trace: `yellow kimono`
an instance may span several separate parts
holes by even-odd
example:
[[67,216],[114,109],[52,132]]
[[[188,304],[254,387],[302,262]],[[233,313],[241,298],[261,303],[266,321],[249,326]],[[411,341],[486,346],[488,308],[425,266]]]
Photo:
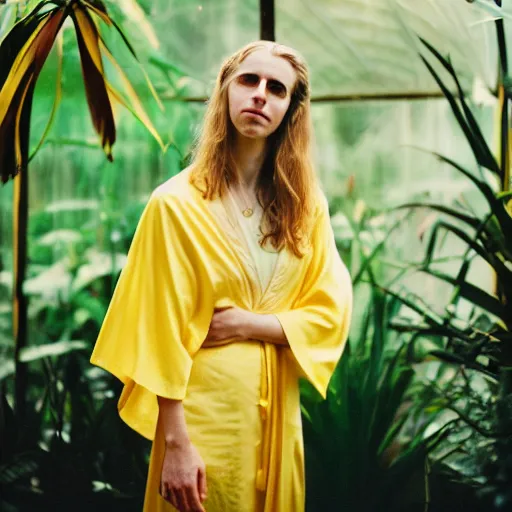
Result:
[[[317,216],[308,253],[301,260],[285,249],[266,259],[272,262],[272,271],[263,277],[248,234],[220,200],[206,201],[190,182],[187,169],[155,190],[145,208],[90,361],[114,374],[125,384],[118,406],[120,415],[127,424],[153,442],[143,512],[168,512],[176,510],[158,494],[164,450],[164,437],[158,418],[157,396],[183,400],[189,436],[206,464],[208,497],[204,504],[206,512],[302,512],[305,503],[304,461],[298,383],[299,377],[307,377],[323,396],[347,338],[352,306],[352,292],[350,276],[336,249],[325,197],[319,194]],[[263,314],[276,314],[289,341],[289,348],[252,340],[208,348],[202,347],[215,308],[230,305]]]

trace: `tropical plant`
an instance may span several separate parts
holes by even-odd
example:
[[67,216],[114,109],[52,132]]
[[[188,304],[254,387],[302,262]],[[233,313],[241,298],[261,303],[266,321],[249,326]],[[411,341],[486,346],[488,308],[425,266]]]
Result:
[[[329,387],[327,399],[323,401],[308,383],[302,383],[302,401],[307,473],[307,510],[311,512],[325,510],[354,510],[372,512],[376,510],[423,510],[426,499],[423,482],[426,456],[449,434],[450,423],[428,435],[424,435],[427,428],[438,414],[431,414],[423,418],[421,423],[411,422],[418,411],[407,403],[415,372],[407,355],[407,339],[401,340],[397,346],[387,323],[398,311],[400,304],[397,300],[388,298],[378,288],[374,288],[371,303],[358,339],[349,341]],[[404,439],[404,433],[411,431],[410,439]]]
[[389,278],[382,262],[384,253],[391,253],[386,244],[393,232],[403,225],[409,214],[399,216],[373,211],[357,199],[351,212],[346,209],[352,202],[350,197],[343,201],[333,200],[330,210],[337,211],[343,206],[346,213],[335,213],[332,218],[338,247],[352,272],[356,306],[349,340],[331,381],[325,402],[311,385],[305,381],[301,383],[302,411],[306,458],[307,510],[312,512],[323,510],[354,510],[372,512],[376,510],[423,510],[428,497],[424,487],[425,462],[428,455],[449,433],[452,424],[434,425],[441,411],[427,412],[426,402],[416,403],[412,395],[416,388],[414,364],[418,362],[410,348],[411,337],[408,333],[397,335],[388,325],[400,313],[401,303],[397,299],[387,296],[375,282],[375,274],[382,280]]
[[[118,74],[125,75],[106,46],[99,28],[100,22],[117,30],[136,60],[136,53],[116,22],[109,15],[103,1],[95,0],[91,1],[83,0],[47,0],[39,2],[31,12],[18,21],[4,38],[0,47],[0,57],[3,64],[0,76],[0,134],[2,142],[0,156],[1,177],[4,182],[27,168],[29,160],[37,151],[30,155],[28,146],[33,93],[39,75],[64,23],[68,17],[72,20],[76,32],[86,93],[93,123],[107,157],[112,160],[112,149],[117,136],[110,98],[114,98],[132,111],[164,147],[162,141],[129,83],[125,80],[127,97],[112,86],[106,77],[104,59],[112,64]],[[60,100],[60,78],[58,81],[53,114]],[[60,62],[63,54],[57,46]],[[52,115],[47,126],[51,127]],[[39,146],[44,141],[45,132]]]
[[[25,292],[30,300],[29,321],[32,344],[20,351],[19,360],[27,366],[27,411],[23,420],[14,414],[7,386],[8,379],[15,371],[13,346],[9,343],[0,345],[0,510],[23,512],[39,508],[54,510],[67,510],[71,502],[77,510],[89,510],[94,507],[104,510],[141,510],[149,444],[118,420],[117,401],[121,384],[104,372],[89,365],[89,355],[103,319],[110,296],[135,228],[134,204],[109,219],[97,215],[97,224],[88,220],[80,229],[50,230],[49,213],[58,209],[68,217],[86,206],[80,200],[64,204],[49,204],[44,212],[35,212],[30,220],[32,238],[30,275],[25,284]],[[107,226],[110,231],[103,234],[108,241],[114,232],[121,233],[115,245],[107,245],[107,251],[100,252],[97,237]]]
[[[497,378],[502,366],[510,366],[512,352],[510,328],[512,324],[512,238],[507,234],[512,232],[512,218],[506,205],[512,193],[503,189],[509,179],[504,167],[496,161],[472,113],[453,67],[449,62],[424,40],[425,45],[438,59],[453,78],[457,87],[460,105],[429,62],[422,57],[446,96],[460,125],[469,142],[479,168],[477,174],[443,155],[435,154],[438,159],[452,167],[472,182],[481,193],[489,209],[480,217],[467,205],[450,206],[428,202],[413,202],[402,205],[401,208],[419,208],[430,209],[444,215],[433,224],[428,242],[425,259],[418,270],[453,286],[454,292],[446,308],[447,316],[438,315],[417,301],[412,301],[402,294],[396,294],[404,303],[424,317],[425,327],[412,327],[415,332],[448,336],[448,343],[445,351],[436,354],[451,362],[460,363],[485,373],[491,377]],[[463,242],[466,246],[457,275],[451,276],[436,269],[435,251],[439,248],[440,231],[448,232]],[[471,264],[480,257],[496,272],[496,294],[490,293],[470,283]],[[461,327],[456,316],[457,305],[464,299],[474,305],[474,312],[469,321]],[[509,151],[507,142],[503,142],[505,154]],[[489,170],[493,174],[494,186],[488,176]],[[502,137],[508,140],[508,130]]]
[[71,503],[74,510],[89,510],[94,507],[100,510],[128,510],[137,511],[141,509],[146,470],[149,443],[132,431],[118,419],[116,388],[110,380],[106,382],[103,372],[95,372],[89,365],[89,344],[76,341],[52,343],[23,350],[20,356],[25,364],[30,364],[30,401],[24,421],[19,421],[7,399],[3,384],[0,391],[0,428],[2,436],[0,474],[0,510],[22,512],[37,509],[61,511],[68,510]]
[[[135,91],[107,47],[101,32],[105,27],[116,29],[136,61],[135,51],[118,25],[108,13],[104,2],[100,0],[47,0],[38,2],[30,12],[22,17],[2,39],[0,45],[0,60],[2,64],[0,72],[0,168],[1,178],[4,183],[16,176],[14,191],[15,218],[14,263],[13,326],[15,342],[15,411],[20,417],[24,416],[27,387],[27,368],[19,356],[28,343],[28,302],[23,290],[27,264],[28,196],[28,164],[41,146],[50,128],[61,97],[62,48],[61,30],[67,18],[71,20],[76,32],[86,93],[93,124],[101,139],[101,144],[108,159],[112,160],[112,148],[116,139],[116,130],[111,102],[112,98],[124,105],[142,122],[164,149],[164,144],[143,108]],[[29,148],[32,102],[38,77],[55,43],[59,59],[57,85],[54,103],[47,126],[38,145],[31,154]],[[124,94],[112,86],[106,77],[105,60],[124,83]]]
[[[400,333],[414,333],[417,340],[435,338],[440,344],[429,353],[446,362],[441,368],[443,373],[427,381],[424,390],[439,408],[443,408],[457,418],[449,443],[443,443],[431,459],[433,475],[475,491],[479,497],[492,503],[496,510],[508,510],[512,503],[512,464],[510,460],[512,445],[512,391],[510,381],[512,366],[512,229],[510,178],[510,121],[511,93],[503,19],[496,20],[499,55],[499,78],[496,92],[499,106],[499,158],[494,156],[475,117],[450,59],[443,56],[426,41],[422,40],[423,45],[453,81],[455,94],[425,55],[421,57],[446,98],[475,158],[475,169],[469,168],[443,155],[435,154],[436,158],[468,179],[480,193],[486,207],[481,214],[470,204],[461,202],[451,205],[422,201],[412,202],[400,206],[407,209],[428,209],[439,214],[429,234],[424,262],[412,268],[450,285],[453,291],[450,299],[441,309],[426,303],[424,298],[396,286],[385,290],[417,315],[405,322],[394,320],[391,325]],[[464,248],[460,263],[454,275],[440,270],[436,259],[442,248],[441,233],[448,234],[461,242]],[[472,272],[477,262],[483,262],[490,267],[496,277],[493,291],[474,284]]]

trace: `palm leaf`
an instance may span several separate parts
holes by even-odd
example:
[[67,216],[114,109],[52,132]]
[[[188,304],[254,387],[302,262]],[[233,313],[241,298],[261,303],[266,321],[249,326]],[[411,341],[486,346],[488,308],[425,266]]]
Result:
[[503,262],[488,249],[479,243],[477,237],[482,235],[478,232],[474,239],[461,229],[447,222],[442,221],[438,221],[433,228],[431,234],[427,247],[424,266],[429,266],[432,260],[439,230],[444,229],[452,233],[467,244],[469,248],[476,252],[479,256],[487,262],[505,282],[512,283],[512,273]]
[[126,108],[142,123],[155,139],[163,150],[165,150],[165,146],[153,124],[143,108],[140,100],[130,82],[106,46],[101,42],[101,47],[104,53],[118,73],[124,85],[125,90],[130,102],[128,103],[118,91],[107,82],[107,86],[110,94]]
[[24,46],[27,40],[36,28],[43,17],[48,14],[40,12],[47,4],[54,3],[50,0],[39,3],[27,16],[15,23],[0,44],[0,62],[2,62],[2,66],[0,66],[0,89],[2,88],[9,73],[16,57]]
[[100,136],[102,146],[108,159],[113,161],[112,147],[116,139],[116,129],[111,104],[108,96],[99,44],[99,34],[96,26],[87,11],[74,4],[71,16],[75,26],[87,99],[93,124],[96,131]]
[[437,158],[453,167],[471,180],[480,190],[487,200],[491,208],[495,205],[497,200],[495,195],[493,191],[489,185],[477,177],[472,173],[450,158],[435,152],[431,153],[437,157]]
[[56,48],[58,64],[57,65],[56,87],[54,100],[48,121],[39,142],[30,155],[28,161],[30,162],[41,148],[49,133],[55,119],[56,113],[61,101],[62,95],[62,78],[63,56],[63,39],[62,34],[57,36],[56,43]]
[[418,301],[411,300],[408,296],[401,292],[392,290],[388,288],[378,285],[384,292],[398,299],[406,306],[417,313],[422,316],[431,324],[438,326],[443,326],[443,318]]
[[[462,105],[462,112],[454,96],[446,86],[427,59],[420,55],[420,57],[427,67],[448,101],[456,118],[468,141],[479,164],[487,168],[498,175],[500,175],[500,170],[498,165],[491,153],[480,131],[477,124],[465,103],[463,94],[459,99]],[[420,38],[422,42],[434,55],[449,72],[455,80],[459,88],[459,95],[462,92],[454,71],[450,63],[445,59],[428,43],[424,39]],[[468,111],[470,117],[468,118]]]
[[397,209],[422,208],[426,208],[440,212],[449,215],[458,219],[475,228],[480,224],[480,220],[478,218],[468,215],[463,214],[459,211],[444,205],[434,203],[426,202],[409,202],[411,203],[406,203],[397,207]]
[[56,9],[39,15],[39,8],[32,12],[30,18],[16,24],[0,45],[0,60],[7,63],[6,67],[2,66],[0,81],[2,85],[0,92],[0,175],[3,182],[16,175],[20,169],[25,168],[28,160],[28,144],[31,106],[35,82],[47,55],[47,50],[45,46],[58,30],[63,20]]
[[[138,97],[119,66],[103,43],[98,29],[92,16],[96,16],[107,24],[116,28],[130,52],[138,62],[134,49],[118,25],[108,14],[102,1],[77,0],[45,9],[50,5],[58,2],[43,1],[13,27],[0,44],[0,123],[0,177],[4,183],[17,174],[20,169],[26,168],[29,160],[28,151],[31,106],[34,88],[38,77],[65,19],[71,15],[76,30],[87,99],[94,128],[100,136],[102,146],[108,159],[112,161],[112,148],[116,138],[116,131],[109,93],[129,109],[145,126],[165,150],[165,146],[144,110]],[[125,101],[121,94],[109,85],[104,74],[101,51],[103,50],[121,76],[130,101]],[[42,145],[52,124],[60,99],[60,75],[57,81],[56,98],[45,131],[30,158],[34,156]],[[140,65],[149,87],[159,106],[163,107],[146,73]]]
[[[15,26],[15,34],[19,34],[22,26],[31,31],[25,43],[17,54],[10,68],[0,93],[0,138],[3,142],[0,146],[0,154],[1,176],[4,183],[10,178],[26,167],[28,163],[28,152],[30,117],[34,87],[39,74],[44,64],[64,20],[65,10],[59,9],[54,9],[40,15],[36,12],[31,20],[27,20],[24,24]],[[10,45],[11,33],[4,40],[2,45]]]
[[455,71],[450,61],[444,58],[435,48],[422,38],[420,39],[427,48],[439,61],[452,77],[455,82],[461,103],[467,123],[467,132],[471,134],[471,139],[467,138],[471,145],[477,148],[486,164],[484,166],[488,168],[496,174],[500,175],[500,168],[488,146],[477,122],[467,104],[465,100],[465,96]]
[[459,288],[459,294],[469,301],[488,311],[499,318],[505,319],[507,312],[505,307],[498,299],[474,285],[465,281],[461,282],[451,276],[435,270],[425,268],[421,271]]
[[[91,2],[84,1],[83,3],[107,25],[109,26],[113,26],[122,38],[126,46],[136,61],[140,70],[142,73],[145,79],[149,89],[161,110],[165,110],[164,106],[161,101],[146,71],[140,62],[135,50],[119,25],[113,18],[109,17],[106,11],[89,3]],[[103,38],[101,38],[104,47],[108,48]]]

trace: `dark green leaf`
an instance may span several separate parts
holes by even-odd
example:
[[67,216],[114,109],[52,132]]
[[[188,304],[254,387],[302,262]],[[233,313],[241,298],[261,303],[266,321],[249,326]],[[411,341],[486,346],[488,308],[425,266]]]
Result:
[[460,286],[460,295],[469,301],[488,311],[498,317],[504,319],[506,314],[506,310],[499,300],[483,290],[468,282],[458,283],[456,279],[442,272],[424,268],[422,271],[437,278],[453,285],[454,286]]
[[439,54],[440,53],[426,41],[420,38],[422,42],[434,55],[448,71],[455,81],[459,92],[459,97],[464,113],[462,113],[454,97],[427,60],[422,56],[420,56],[433,76],[449,102],[456,117],[473,151],[478,162],[482,165],[500,176],[500,170],[498,165],[487,145],[485,140],[473,115],[465,102],[463,92],[461,88],[455,72],[451,64]]
[[464,214],[459,211],[449,207],[443,205],[432,203],[427,202],[423,203],[419,202],[412,202],[410,203],[406,203],[397,207],[398,209],[415,208],[426,208],[438,211],[446,214],[456,218],[466,223],[475,228],[480,224],[480,220],[474,217]]

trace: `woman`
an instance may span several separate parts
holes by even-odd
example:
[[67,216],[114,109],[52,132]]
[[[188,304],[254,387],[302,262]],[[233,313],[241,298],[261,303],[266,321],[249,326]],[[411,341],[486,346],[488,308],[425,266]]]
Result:
[[304,62],[293,49],[262,41],[245,46],[222,65],[206,114],[204,126],[192,165],[154,191],[142,216],[91,360],[123,380],[124,388],[119,404],[120,415],[132,428],[153,441],[144,508],[146,512],[172,511],[245,512],[299,512],[304,510],[304,462],[298,386],[298,377],[308,378],[323,396],[346,341],[352,306],[351,280],[336,250],[325,197],[319,189],[310,161],[310,114],[308,73]]

